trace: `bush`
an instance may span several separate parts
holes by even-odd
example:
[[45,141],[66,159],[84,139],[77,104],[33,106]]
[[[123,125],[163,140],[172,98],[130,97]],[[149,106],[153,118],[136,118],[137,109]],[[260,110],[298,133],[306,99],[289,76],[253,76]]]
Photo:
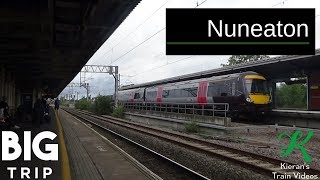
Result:
[[198,133],[199,131],[199,126],[195,120],[191,120],[191,122],[189,122],[186,124],[185,125],[185,130],[190,133]]
[[64,106],[69,107],[70,101],[65,100],[61,100],[60,103],[63,107]]
[[119,118],[124,118],[124,114],[125,110],[123,106],[120,106],[116,107],[113,111],[112,116]]
[[295,84],[291,85],[281,84],[281,85],[277,87],[275,95],[276,107],[279,108],[286,108],[303,109],[307,109],[307,88],[306,84]]
[[110,97],[104,96],[97,96],[92,106],[92,111],[97,114],[100,115],[110,115],[112,112],[112,105],[111,107],[112,99]]
[[83,98],[79,100],[75,103],[75,108],[82,110],[86,110],[90,111],[92,108],[91,102],[84,98]]

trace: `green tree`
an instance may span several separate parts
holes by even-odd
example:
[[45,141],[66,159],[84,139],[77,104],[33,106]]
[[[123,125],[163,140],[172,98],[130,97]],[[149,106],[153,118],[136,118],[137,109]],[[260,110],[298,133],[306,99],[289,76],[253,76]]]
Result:
[[94,102],[93,105],[92,109],[94,112],[95,113],[99,115],[108,115],[112,113],[112,107],[111,102],[112,104],[112,99],[110,97],[104,96],[99,95],[99,96],[96,97]]
[[277,86],[275,94],[276,97],[275,98],[276,107],[279,108],[287,108],[302,109],[306,109],[307,107],[307,88],[306,84],[298,84],[288,85],[284,83],[283,83],[279,85],[281,86]]
[[231,55],[233,56],[229,57],[228,62],[227,64],[221,64],[222,66],[226,66],[240,64],[242,63],[254,61],[266,58],[269,58],[269,56],[265,55]]

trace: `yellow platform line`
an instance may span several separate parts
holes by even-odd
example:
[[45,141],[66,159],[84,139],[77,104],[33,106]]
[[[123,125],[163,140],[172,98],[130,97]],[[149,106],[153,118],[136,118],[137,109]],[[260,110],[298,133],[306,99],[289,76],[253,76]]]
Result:
[[61,164],[61,166],[62,180],[71,180],[70,166],[69,161],[68,155],[67,151],[63,134],[63,131],[60,120],[58,116],[56,111],[54,109],[55,113],[55,114],[57,125],[58,130],[59,144],[61,155],[61,160],[60,158]]

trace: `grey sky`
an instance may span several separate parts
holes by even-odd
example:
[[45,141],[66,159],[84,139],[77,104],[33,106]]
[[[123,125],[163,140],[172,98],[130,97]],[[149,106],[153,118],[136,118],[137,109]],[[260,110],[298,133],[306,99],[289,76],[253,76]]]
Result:
[[[224,0],[142,0],[140,3],[131,13],[112,35],[89,60],[87,64],[110,65],[118,65],[121,75],[121,84],[137,84],[166,78],[174,76],[206,70],[220,67],[221,63],[226,63],[229,56],[165,56],[165,8],[194,8],[197,4],[201,4],[198,8],[316,8],[316,14],[320,15],[320,0]],[[93,78],[87,82],[94,87],[91,88],[91,93],[94,97],[98,94],[112,94],[114,86],[113,81],[113,77],[107,74],[88,74],[85,76]],[[320,16],[316,16],[316,48],[320,48]],[[74,92],[79,92],[84,95],[85,92],[84,88],[74,88]],[[71,93],[70,88],[66,88],[62,94]],[[73,82],[79,82],[79,76],[74,78]]]

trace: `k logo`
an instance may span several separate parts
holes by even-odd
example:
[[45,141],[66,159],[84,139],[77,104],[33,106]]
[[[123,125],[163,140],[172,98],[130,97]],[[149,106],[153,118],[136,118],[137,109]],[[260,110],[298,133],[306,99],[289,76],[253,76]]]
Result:
[[280,151],[280,156],[282,157],[286,157],[292,153],[295,148],[299,149],[300,150],[302,154],[304,159],[307,163],[311,162],[311,158],[308,154],[306,150],[303,146],[310,140],[313,134],[313,130],[309,130],[307,135],[304,139],[299,142],[297,141],[300,140],[302,138],[303,134],[304,133],[298,130],[299,131],[295,131],[291,136],[285,133],[281,133],[278,137],[279,141],[283,136],[286,136],[290,138],[290,142],[288,146],[282,147]]

